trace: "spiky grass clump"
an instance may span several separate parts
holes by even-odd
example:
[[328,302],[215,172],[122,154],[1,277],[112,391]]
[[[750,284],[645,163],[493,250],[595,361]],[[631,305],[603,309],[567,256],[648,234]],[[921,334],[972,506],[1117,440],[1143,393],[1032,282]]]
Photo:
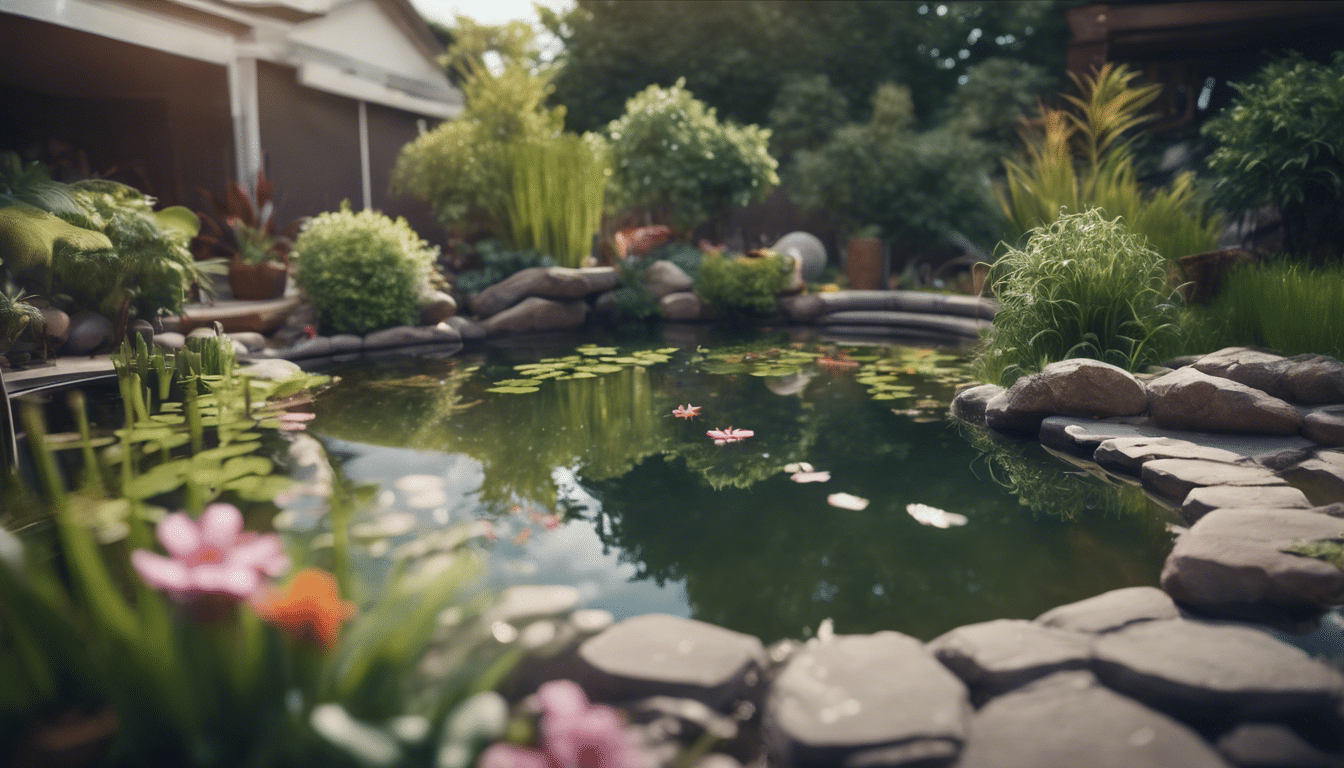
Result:
[[1199,338],[1202,347],[1191,352],[1202,352],[1229,346],[1262,346],[1286,355],[1309,353],[1324,354],[1344,359],[1344,282],[1344,266],[1313,268],[1301,262],[1277,260],[1238,269],[1225,279],[1217,301],[1192,323],[1192,335]]
[[1052,224],[1035,228],[1023,250],[1009,249],[991,268],[990,284],[1001,305],[992,330],[975,360],[981,380],[1009,385],[1018,378],[1059,360],[1086,356],[1134,371],[1163,359],[1180,337],[1175,297],[1167,281],[1167,266],[1164,257],[1150,247],[1144,237],[1129,230],[1122,219],[1111,220],[1094,208],[1083,213],[1064,215]]

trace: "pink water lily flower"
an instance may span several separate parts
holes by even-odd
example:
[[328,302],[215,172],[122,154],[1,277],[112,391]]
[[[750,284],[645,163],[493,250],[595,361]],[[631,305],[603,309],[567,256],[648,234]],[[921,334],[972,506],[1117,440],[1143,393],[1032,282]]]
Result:
[[243,516],[234,505],[220,503],[207,506],[198,521],[181,512],[166,515],[157,526],[157,537],[168,553],[167,557],[140,548],[131,553],[132,565],[149,586],[165,591],[174,601],[187,602],[199,596],[219,596],[240,600],[252,597],[263,585],[263,577],[278,577],[288,570],[290,562],[277,535],[243,532]]
[[280,421],[279,429],[283,431],[298,431],[306,429],[306,422],[315,418],[316,414],[304,412],[281,412],[277,417]]
[[620,715],[609,707],[590,704],[582,688],[570,680],[556,680],[543,684],[536,693],[543,713],[540,719],[541,751],[501,743],[491,746],[482,754],[477,768],[648,768],[649,762],[633,741]]
[[678,418],[690,419],[698,416],[702,406],[694,406],[689,404],[683,406],[679,406],[673,410],[673,415]]
[[743,429],[736,429],[730,426],[728,429],[720,429],[710,430],[706,432],[707,436],[713,439],[716,445],[722,445],[728,443],[738,442],[746,438],[754,436],[754,431]]

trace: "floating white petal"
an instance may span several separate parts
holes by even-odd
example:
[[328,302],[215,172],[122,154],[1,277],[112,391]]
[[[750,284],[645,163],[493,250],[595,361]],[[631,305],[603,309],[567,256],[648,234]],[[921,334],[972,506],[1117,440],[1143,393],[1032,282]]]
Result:
[[906,510],[914,519],[924,525],[944,529],[952,527],[965,525],[968,521],[967,517],[959,514],[947,512],[924,504],[915,503],[907,505]]
[[811,472],[813,471],[800,471],[791,475],[791,479],[795,482],[799,483],[828,482],[831,478],[831,473],[827,471]]
[[784,468],[785,473],[794,474],[800,472],[810,472],[814,471],[814,467],[810,463],[804,462],[786,464]]
[[869,504],[869,500],[846,493],[836,493],[828,495],[827,500],[830,505],[835,507],[857,511],[865,509]]

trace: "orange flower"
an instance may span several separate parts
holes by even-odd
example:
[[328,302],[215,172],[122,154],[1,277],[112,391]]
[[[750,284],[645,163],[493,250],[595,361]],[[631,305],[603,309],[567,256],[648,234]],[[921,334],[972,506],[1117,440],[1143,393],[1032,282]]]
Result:
[[253,603],[258,616],[297,637],[309,639],[325,649],[330,648],[336,641],[341,623],[355,616],[356,606],[340,598],[337,582],[333,575],[318,569],[308,568],[300,571],[284,591],[274,590]]

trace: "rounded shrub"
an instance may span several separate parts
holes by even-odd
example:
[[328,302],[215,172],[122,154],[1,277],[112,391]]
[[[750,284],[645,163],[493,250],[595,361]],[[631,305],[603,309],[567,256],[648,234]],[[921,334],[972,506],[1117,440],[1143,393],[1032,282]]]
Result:
[[370,211],[351,212],[346,205],[340,211],[324,213],[310,220],[296,241],[293,252],[299,266],[296,280],[316,306],[323,329],[331,332],[361,334],[391,326],[415,323],[418,319],[420,296],[426,291],[429,272],[438,250],[422,241],[402,217],[394,221],[385,215]]
[[729,312],[748,314],[769,314],[777,308],[777,294],[787,286],[793,263],[783,257],[768,252],[764,255],[755,257],[731,257],[719,254],[705,255],[695,279],[694,290],[705,301],[711,305]]
[[1000,305],[992,330],[975,360],[982,380],[1007,386],[1021,376],[1060,360],[1080,357],[1096,359],[1134,371],[1165,359],[1180,341],[1179,316],[1164,257],[1149,246],[1145,237],[1128,229],[1123,219],[1109,219],[1096,208],[1082,213],[1063,215],[1056,222],[1033,229],[1023,250],[1008,249],[991,268],[990,283]]

